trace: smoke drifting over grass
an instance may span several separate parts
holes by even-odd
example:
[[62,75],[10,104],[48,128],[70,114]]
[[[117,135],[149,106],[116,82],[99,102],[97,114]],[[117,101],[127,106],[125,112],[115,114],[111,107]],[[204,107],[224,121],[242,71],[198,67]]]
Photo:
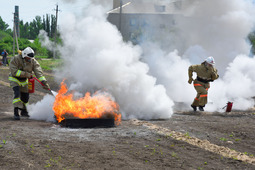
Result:
[[[168,118],[172,115],[174,102],[179,102],[184,103],[189,107],[195,97],[196,93],[192,85],[188,85],[188,67],[192,64],[200,64],[203,60],[209,56],[213,56],[216,61],[216,67],[220,74],[220,78],[212,83],[209,92],[209,102],[205,109],[209,111],[225,111],[221,108],[229,101],[234,102],[233,109],[247,109],[255,105],[251,97],[255,96],[255,76],[254,72],[255,64],[255,59],[247,56],[250,52],[250,45],[247,41],[247,35],[253,30],[255,6],[250,0],[201,0],[192,4],[185,14],[186,18],[180,17],[176,18],[178,33],[176,36],[168,35],[172,38],[168,41],[175,41],[176,46],[169,47],[169,49],[177,49],[169,51],[162,49],[160,43],[145,42],[140,46],[135,46],[130,43],[123,42],[121,36],[116,27],[107,22],[106,17],[106,13],[110,8],[99,5],[91,4],[85,7],[83,17],[79,18],[72,14],[65,16],[66,21],[60,25],[60,31],[63,41],[63,46],[59,48],[62,57],[65,61],[65,68],[55,76],[61,81],[64,78],[69,78],[73,81],[69,88],[81,91],[88,91],[101,89],[105,89],[113,95],[119,104],[124,119],[135,118],[145,119],[162,118]],[[191,110],[191,108],[179,108],[175,110]]]

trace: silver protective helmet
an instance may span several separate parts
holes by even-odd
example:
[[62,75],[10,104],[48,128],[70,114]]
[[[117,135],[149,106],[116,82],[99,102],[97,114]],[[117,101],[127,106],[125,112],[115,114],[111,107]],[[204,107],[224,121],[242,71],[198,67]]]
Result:
[[210,64],[211,65],[215,65],[215,61],[213,57],[211,56],[205,59],[206,63]]

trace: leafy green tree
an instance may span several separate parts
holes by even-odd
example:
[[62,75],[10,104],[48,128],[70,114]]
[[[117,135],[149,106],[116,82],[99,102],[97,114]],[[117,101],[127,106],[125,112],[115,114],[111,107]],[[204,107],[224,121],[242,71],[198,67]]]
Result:
[[53,38],[55,34],[56,22],[56,17],[53,15],[51,15],[51,38]]
[[35,51],[37,55],[44,56],[48,56],[48,50],[45,48],[41,47],[41,42],[40,44],[39,38],[36,38],[33,43],[33,47],[32,48],[37,50]]
[[[48,15],[47,13],[46,17],[44,16],[43,15],[43,20],[40,16],[36,16],[34,20],[32,22],[28,22],[24,23],[23,20],[20,20],[20,38],[18,38],[18,41],[19,49],[22,50],[29,46],[34,49],[36,55],[40,55],[44,56],[53,57],[53,56],[52,52],[41,46],[41,44],[39,41],[38,37],[40,30],[45,30],[51,40],[52,41],[53,41],[56,25],[56,19],[54,15]],[[8,29],[8,24],[7,24],[3,21],[1,17],[0,18],[0,51],[4,49],[6,49],[9,54],[11,54],[13,50],[13,31],[10,29]],[[59,37],[59,32],[57,35],[57,43],[59,44],[61,43],[61,39]],[[34,40],[34,43],[30,42],[30,40]],[[17,48],[15,52],[17,55]],[[15,45],[16,47],[16,43],[15,41]]]
[[46,23],[45,16],[43,16],[43,21],[42,26],[43,24],[43,30],[46,30]]
[[45,31],[49,34],[47,35],[50,36],[50,18],[48,14],[46,16]]
[[12,50],[13,39],[12,36],[10,36],[7,32],[1,31],[0,32],[0,52],[4,49],[6,49],[9,54]]
[[6,37],[11,37],[9,34],[4,31],[0,31],[0,40],[1,40]]
[[18,41],[19,45],[19,49],[22,50],[29,46],[33,45],[32,44],[28,39],[23,38],[19,38]]
[[8,24],[3,21],[1,15],[0,17],[0,30],[5,31],[6,31],[9,26]]
[[20,37],[23,38],[28,38],[29,36],[29,25],[27,21],[24,25],[24,23],[22,19],[20,22]]
[[44,28],[43,27],[42,20],[40,16],[36,16],[34,20],[31,22],[30,23],[29,30],[30,34],[29,35],[29,39],[35,39],[39,33],[40,30]]

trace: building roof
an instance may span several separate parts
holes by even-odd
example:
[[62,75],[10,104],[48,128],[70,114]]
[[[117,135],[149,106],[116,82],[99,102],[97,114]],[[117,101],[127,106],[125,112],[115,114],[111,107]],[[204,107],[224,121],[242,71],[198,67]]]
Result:
[[[137,14],[178,14],[182,13],[182,11],[190,5],[190,3],[194,2],[196,0],[122,0],[122,13]],[[118,7],[108,12],[109,13],[120,13],[120,7]]]

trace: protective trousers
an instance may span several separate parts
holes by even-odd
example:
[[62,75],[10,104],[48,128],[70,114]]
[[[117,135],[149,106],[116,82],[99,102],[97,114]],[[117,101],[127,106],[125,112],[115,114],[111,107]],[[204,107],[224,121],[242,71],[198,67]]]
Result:
[[18,108],[24,110],[28,110],[26,109],[29,99],[29,93],[28,93],[26,88],[28,87],[16,86],[14,88],[13,86],[14,95],[13,104],[14,108]]
[[200,106],[204,107],[207,104],[208,90],[210,86],[210,84],[208,83],[204,83],[197,80],[195,80],[194,83],[194,87],[197,92],[197,95],[192,104],[192,106],[196,106],[196,107]]

